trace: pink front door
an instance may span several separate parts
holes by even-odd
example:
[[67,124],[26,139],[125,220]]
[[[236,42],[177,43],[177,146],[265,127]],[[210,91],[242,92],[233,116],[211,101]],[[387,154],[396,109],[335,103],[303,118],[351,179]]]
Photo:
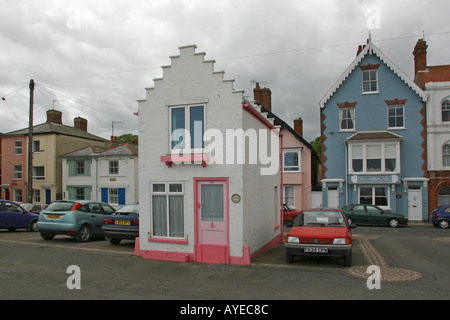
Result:
[[229,232],[228,191],[228,179],[214,179],[210,180],[196,179],[196,191],[195,195],[196,215],[196,240],[195,259],[199,262],[218,263],[229,264]]

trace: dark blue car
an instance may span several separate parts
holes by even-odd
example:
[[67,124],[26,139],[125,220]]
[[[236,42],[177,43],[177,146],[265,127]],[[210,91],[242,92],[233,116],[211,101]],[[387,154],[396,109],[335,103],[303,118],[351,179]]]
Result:
[[18,204],[14,202],[7,200],[0,199],[0,229],[7,229],[13,231],[19,228],[24,228],[30,231],[38,231],[36,226],[39,216],[40,215],[33,213],[29,212],[23,208]]
[[123,238],[124,239],[135,240],[136,237],[139,237],[139,205],[126,205],[116,211],[114,214],[106,216],[103,221],[103,227],[102,227],[105,237],[109,240],[111,244],[119,244]]
[[449,227],[450,217],[450,205],[444,205],[438,207],[431,212],[431,223],[434,225],[444,229]]

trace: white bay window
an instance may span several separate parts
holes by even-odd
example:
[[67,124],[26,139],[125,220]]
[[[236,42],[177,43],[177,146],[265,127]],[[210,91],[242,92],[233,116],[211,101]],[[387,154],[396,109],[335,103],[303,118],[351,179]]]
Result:
[[357,144],[349,144],[349,161],[348,165],[349,169],[349,173],[359,173],[363,174],[378,173],[380,174],[387,173],[391,174],[400,172],[400,143],[359,143]]

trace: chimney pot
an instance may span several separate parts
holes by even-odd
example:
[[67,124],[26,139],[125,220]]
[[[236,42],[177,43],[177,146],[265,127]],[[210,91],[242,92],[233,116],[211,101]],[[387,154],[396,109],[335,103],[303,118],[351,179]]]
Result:
[[303,121],[301,117],[298,117],[300,118],[294,120],[294,130],[301,136],[303,136]]
[[75,118],[74,119],[74,127],[84,131],[87,132],[87,120],[81,117],[77,117]]
[[253,91],[254,91],[254,98],[255,102],[261,105],[269,111],[271,112],[271,90],[268,88],[260,88],[259,83],[256,83],[256,86]]
[[52,123],[62,124],[62,112],[61,112],[57,110],[52,109],[47,111],[47,123]]
[[415,76],[416,76],[418,72],[426,69],[427,65],[427,47],[428,47],[424,39],[419,39],[416,44],[413,51],[414,59]]

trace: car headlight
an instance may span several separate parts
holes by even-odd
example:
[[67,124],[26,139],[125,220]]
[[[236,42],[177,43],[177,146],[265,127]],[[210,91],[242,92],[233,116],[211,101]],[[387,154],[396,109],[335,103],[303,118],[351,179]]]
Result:
[[346,243],[346,239],[344,238],[336,238],[333,240],[333,244],[340,245],[345,245]]
[[288,236],[287,241],[289,243],[300,243],[299,239],[298,237]]

